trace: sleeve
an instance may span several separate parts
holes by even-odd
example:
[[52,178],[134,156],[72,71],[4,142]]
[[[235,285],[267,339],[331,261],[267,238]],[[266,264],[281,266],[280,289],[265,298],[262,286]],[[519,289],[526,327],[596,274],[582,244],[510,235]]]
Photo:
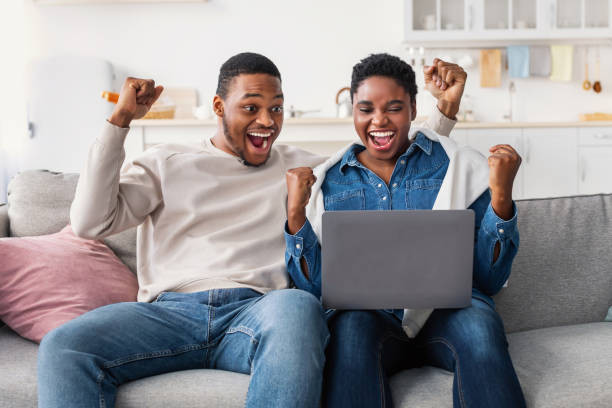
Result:
[[94,143],[90,149],[86,165],[81,173],[70,212],[70,218],[73,229],[77,235],[92,239],[102,238],[138,225],[144,221],[147,215],[154,211],[162,201],[161,187],[154,159],[145,155],[126,165],[122,173],[121,168],[125,155],[123,144],[129,130],[118,127],[107,122],[101,135]]
[[[512,263],[518,251],[519,243],[519,233],[517,225],[517,208],[513,202],[513,215],[511,219],[504,220],[497,216],[491,205],[490,193],[486,190],[470,208],[475,211],[476,225],[475,235],[474,258],[473,286],[485,294],[491,296],[497,293],[508,279],[511,272]],[[494,261],[495,246],[499,241],[500,247],[498,258]]]
[[419,126],[430,129],[441,135],[445,136],[449,136],[451,131],[454,127],[457,121],[449,118],[440,112],[436,105],[436,107],[432,113],[427,119],[427,120]]
[[[286,244],[285,261],[287,269],[297,288],[308,291],[318,298],[321,296],[321,248],[317,238],[308,219],[307,218],[303,227],[294,235],[289,234],[287,223],[285,225],[285,240]],[[300,260],[303,256],[308,267],[309,277],[307,278],[302,270]]]

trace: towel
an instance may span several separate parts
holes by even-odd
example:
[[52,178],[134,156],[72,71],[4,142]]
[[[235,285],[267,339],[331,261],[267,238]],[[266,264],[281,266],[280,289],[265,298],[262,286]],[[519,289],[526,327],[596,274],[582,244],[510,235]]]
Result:
[[501,68],[502,64],[501,55],[501,50],[497,49],[491,49],[489,50],[481,50],[480,59],[481,87],[501,87]]
[[549,77],[551,73],[551,50],[549,46],[529,46],[529,67],[530,75],[533,76]]
[[529,76],[530,60],[529,46],[519,45],[521,46],[508,46],[507,49],[508,64],[509,76],[512,78],[525,78]]
[[550,45],[551,52],[552,68],[550,79],[556,81],[572,81],[573,53],[573,45]]
[[[457,209],[467,209],[489,186],[489,172],[488,161],[481,153],[467,146],[460,146],[453,140],[448,137],[440,135],[429,129],[411,126],[409,136],[412,141],[416,136],[417,132],[421,132],[432,141],[440,142],[449,159],[448,168],[433,206],[432,210]],[[306,208],[306,215],[320,241],[322,236],[322,225],[321,221],[324,210],[324,202],[321,187],[327,171],[342,159],[343,155],[354,143],[351,143],[314,169],[313,172],[317,179],[312,188],[310,200]],[[414,338],[423,326],[431,313],[433,309],[404,309],[404,315],[402,323],[403,329],[410,338]]]

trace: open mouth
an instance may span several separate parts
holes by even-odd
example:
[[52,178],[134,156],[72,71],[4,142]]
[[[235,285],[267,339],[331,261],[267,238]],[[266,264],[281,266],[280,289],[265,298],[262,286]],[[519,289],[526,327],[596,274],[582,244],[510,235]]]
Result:
[[255,130],[253,131],[247,131],[247,137],[252,145],[256,151],[261,152],[266,152],[271,144],[270,137],[274,134],[273,130]]
[[377,130],[368,132],[369,139],[374,148],[378,150],[386,150],[390,148],[393,139],[395,135],[395,131],[385,130]]

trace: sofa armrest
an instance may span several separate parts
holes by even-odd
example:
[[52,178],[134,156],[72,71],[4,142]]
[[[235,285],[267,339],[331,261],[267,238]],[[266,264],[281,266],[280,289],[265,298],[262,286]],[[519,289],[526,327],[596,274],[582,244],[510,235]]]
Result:
[[9,225],[8,210],[8,206],[5,204],[0,204],[0,238],[3,237],[8,237],[9,235]]

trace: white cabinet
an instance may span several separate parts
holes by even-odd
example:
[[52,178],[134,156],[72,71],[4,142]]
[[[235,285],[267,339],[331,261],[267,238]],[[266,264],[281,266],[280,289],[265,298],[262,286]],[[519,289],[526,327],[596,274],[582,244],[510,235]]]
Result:
[[522,167],[524,171],[523,176],[523,195],[527,198],[538,198],[575,195],[578,190],[577,141],[577,128],[529,128],[523,130],[523,157]]
[[608,41],[612,36],[612,13],[611,0],[405,0],[405,43],[410,46],[443,47],[441,48],[475,46],[504,46],[510,43],[529,42],[548,42],[552,40],[564,40],[576,42]]
[[[468,129],[467,144],[480,152],[487,158],[490,154],[489,149],[498,144],[509,144],[523,157],[522,129],[518,128],[504,129]],[[522,165],[515,179],[513,190],[513,198],[517,199],[524,198],[523,187],[524,170]]]
[[612,128],[584,128],[579,130],[578,167],[578,190],[579,194],[612,193]]

